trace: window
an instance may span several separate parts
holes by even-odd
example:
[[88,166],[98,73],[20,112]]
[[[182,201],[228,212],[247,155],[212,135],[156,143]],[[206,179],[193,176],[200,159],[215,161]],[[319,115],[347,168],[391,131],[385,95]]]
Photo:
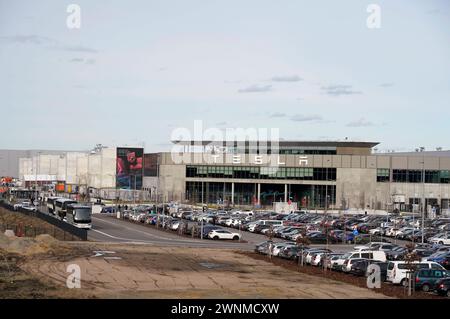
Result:
[[442,269],[442,266],[438,264],[431,264],[431,269]]
[[373,257],[373,254],[371,253],[361,253],[361,258],[370,259],[374,258]]
[[307,180],[319,180],[336,181],[336,168],[308,168],[300,167],[296,168],[292,167],[263,167],[253,166],[249,167],[239,166],[215,166],[217,165],[208,166],[204,165],[194,166],[188,165],[190,166],[186,166],[186,177],[201,178],[226,178],[249,179],[276,179]]
[[411,183],[417,183],[422,182],[422,171],[420,170],[402,170],[394,169],[393,172],[393,182],[397,182],[404,183],[408,182]]
[[425,171],[425,183],[439,183],[440,181],[440,171]]
[[440,181],[438,182],[443,183],[450,183],[450,171],[448,170],[442,170],[444,171],[440,171]]
[[390,178],[390,170],[388,169],[377,169],[377,182],[389,182]]

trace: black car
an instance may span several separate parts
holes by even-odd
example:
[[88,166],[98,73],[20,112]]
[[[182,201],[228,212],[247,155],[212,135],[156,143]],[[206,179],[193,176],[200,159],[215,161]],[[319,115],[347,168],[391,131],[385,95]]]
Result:
[[[385,282],[387,278],[387,274],[388,262],[382,262],[376,261],[372,264],[375,264],[379,266],[380,268],[380,278],[382,282]],[[368,275],[366,271],[366,276],[370,275],[369,274]]]
[[327,237],[328,239],[328,243],[335,243],[337,242],[336,238],[329,236],[323,233],[314,233],[308,236],[307,237],[313,245],[314,244],[323,244],[327,243]]
[[378,265],[380,268],[380,278],[383,283],[386,279],[387,275],[387,267],[388,263],[386,262],[382,262],[374,260],[359,260],[361,261],[354,262],[351,267],[350,273],[357,276],[368,276],[367,270],[369,266],[369,265],[374,264]]
[[297,254],[301,249],[300,247],[296,246],[287,246],[281,250],[278,256],[285,259],[290,259],[294,260],[297,258]]
[[256,227],[255,225],[254,232],[255,233],[260,233],[263,229],[267,229],[270,228],[270,225],[257,225]]
[[450,297],[450,278],[446,278],[441,280],[436,284],[435,289],[436,293],[442,296],[445,296]]
[[361,260],[354,262],[351,267],[350,273],[356,276],[365,276],[366,271],[368,267],[370,264],[370,260]]

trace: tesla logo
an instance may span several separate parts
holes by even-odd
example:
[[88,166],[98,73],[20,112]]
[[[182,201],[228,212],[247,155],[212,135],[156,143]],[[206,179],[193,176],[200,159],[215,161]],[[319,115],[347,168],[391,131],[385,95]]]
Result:
[[308,164],[308,158],[305,156],[300,156],[299,159],[299,165],[302,166],[307,166]]

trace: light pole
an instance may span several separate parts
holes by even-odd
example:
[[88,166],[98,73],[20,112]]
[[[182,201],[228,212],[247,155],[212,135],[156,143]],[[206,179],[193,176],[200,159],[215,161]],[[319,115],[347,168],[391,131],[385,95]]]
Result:
[[424,230],[425,204],[425,161],[423,156],[423,161],[421,162],[422,166],[422,208],[421,235],[421,243],[424,244]]

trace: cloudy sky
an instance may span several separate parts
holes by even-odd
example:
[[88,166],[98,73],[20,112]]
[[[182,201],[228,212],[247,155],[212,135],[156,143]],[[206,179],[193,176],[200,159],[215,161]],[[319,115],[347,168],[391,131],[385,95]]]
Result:
[[[204,0],[126,1],[96,0],[46,1],[0,0],[0,107],[3,131],[0,148],[87,149],[98,143],[106,145],[145,144],[147,151],[164,151],[174,129],[184,127],[193,130],[194,120],[202,120],[204,128],[279,128],[281,138],[307,140],[365,140],[382,142],[379,149],[413,150],[417,146],[450,148],[450,2],[446,0],[345,0],[341,1],[263,0]],[[67,5],[77,3],[81,9],[81,29],[67,28]],[[377,3],[381,9],[381,29],[367,28],[367,5]]]

